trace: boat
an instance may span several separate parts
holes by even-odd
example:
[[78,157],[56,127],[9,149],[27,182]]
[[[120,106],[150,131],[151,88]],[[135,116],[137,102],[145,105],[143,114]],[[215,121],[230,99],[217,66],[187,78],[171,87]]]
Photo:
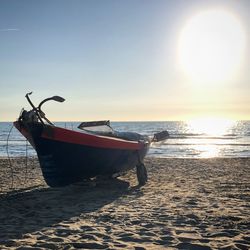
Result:
[[[100,176],[114,177],[131,169],[136,168],[137,178],[140,185],[145,185],[147,181],[147,171],[143,161],[147,153],[152,142],[164,140],[168,137],[168,131],[163,131],[152,136],[147,136],[132,132],[119,132],[114,130],[110,125],[109,121],[82,122],[76,130],[59,127],[52,123],[45,115],[41,108],[43,104],[49,101],[63,102],[65,99],[59,96],[54,96],[44,99],[36,108],[29,96],[33,93],[31,92],[24,95],[33,109],[29,111],[22,109],[19,117],[14,123],[14,125],[33,147],[36,151],[44,179],[49,187],[60,187],[84,180]],[[105,127],[109,130],[93,129],[99,127]]]

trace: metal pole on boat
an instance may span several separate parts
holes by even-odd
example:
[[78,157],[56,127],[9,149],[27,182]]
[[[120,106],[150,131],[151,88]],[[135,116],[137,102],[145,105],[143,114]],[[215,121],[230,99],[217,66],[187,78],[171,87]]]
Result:
[[40,115],[38,110],[37,109],[31,101],[29,97],[29,95],[30,95],[34,92],[30,92],[25,95],[25,96],[31,106],[35,112],[38,118],[41,122],[43,125],[44,123]]
[[45,99],[39,104],[37,109],[41,117],[46,120],[49,124],[53,125],[53,123],[49,121],[46,117],[44,112],[41,110],[41,106],[46,102],[52,100],[59,102],[64,102],[65,100],[65,99],[59,96],[53,96]]

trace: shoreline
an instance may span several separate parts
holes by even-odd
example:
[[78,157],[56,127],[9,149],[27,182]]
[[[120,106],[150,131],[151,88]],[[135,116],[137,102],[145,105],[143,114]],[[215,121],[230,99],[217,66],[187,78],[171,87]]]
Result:
[[[250,156],[245,156],[233,157],[229,156],[227,157],[223,156],[209,157],[166,157],[164,156],[162,157],[158,155],[156,156],[152,156],[152,155],[150,156],[146,156],[145,158],[146,160],[155,159],[189,159],[194,160],[199,159],[203,160],[210,159],[246,159],[250,158]],[[11,157],[5,156],[0,156],[0,160],[5,160],[9,158],[14,159],[26,158],[26,157],[27,156],[9,156]],[[29,158],[34,159],[32,158],[37,158],[37,155],[33,155],[35,156],[29,156],[27,157],[29,160]]]
[[[36,160],[30,160],[28,166],[30,173],[31,179],[26,178],[27,189],[9,196],[0,193],[1,204],[0,209],[0,249],[21,249],[25,247],[36,249],[141,249],[250,249],[250,158],[160,158],[148,157],[144,160],[148,170],[149,182],[144,186],[138,188],[135,171],[130,171],[125,175],[113,181],[101,180],[94,182],[82,182],[62,188],[48,188],[44,182]],[[25,167],[22,158],[12,160],[18,164],[17,169],[22,172]],[[0,159],[0,172],[8,159]],[[20,185],[24,176],[19,176]]]

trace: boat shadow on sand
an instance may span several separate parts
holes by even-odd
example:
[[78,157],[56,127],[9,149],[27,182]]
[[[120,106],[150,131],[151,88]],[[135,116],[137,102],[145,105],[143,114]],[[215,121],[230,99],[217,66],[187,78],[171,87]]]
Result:
[[127,195],[136,189],[136,187],[131,189],[128,182],[118,179],[111,180],[102,180],[95,182],[81,183],[61,188],[43,188],[23,191],[18,193],[4,195],[0,196],[0,237],[1,241],[20,238],[25,234],[41,230],[61,222],[66,222],[74,217],[76,218],[80,216],[82,218],[86,217],[92,212],[99,210],[104,206],[113,202]]

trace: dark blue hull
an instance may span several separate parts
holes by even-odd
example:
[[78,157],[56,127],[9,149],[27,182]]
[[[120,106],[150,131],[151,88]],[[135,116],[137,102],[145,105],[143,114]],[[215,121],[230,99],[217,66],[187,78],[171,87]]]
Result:
[[[137,151],[114,149],[103,149],[80,145],[76,145],[67,143],[52,141],[45,139],[41,139],[36,144],[37,153],[43,174],[46,183],[50,186],[62,186],[88,178],[94,177],[100,175],[110,175],[134,168],[138,163],[138,153]],[[140,155],[143,156],[147,152],[141,152]]]

